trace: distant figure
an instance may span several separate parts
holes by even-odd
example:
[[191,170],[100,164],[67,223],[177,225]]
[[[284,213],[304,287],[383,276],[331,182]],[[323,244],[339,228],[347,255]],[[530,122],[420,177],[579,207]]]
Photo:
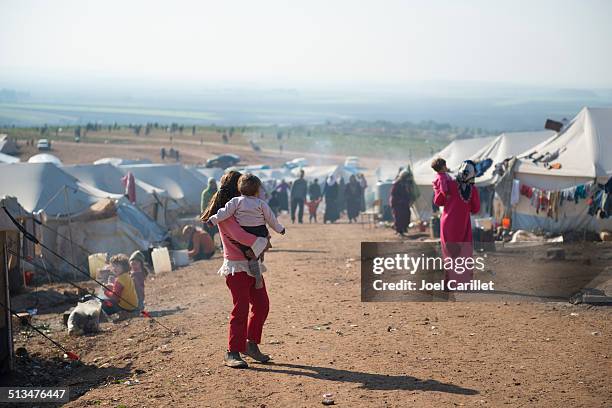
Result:
[[166,154],[166,149],[163,147],[162,147],[160,152],[160,156],[162,161],[165,160]]
[[272,191],[271,196],[268,202],[268,204],[272,210],[276,217],[280,212],[280,203],[279,192],[277,191]]
[[317,223],[317,210],[319,205],[321,201],[320,197],[315,200],[310,201],[306,201],[306,206],[308,207],[309,215],[309,223],[313,222]]
[[300,170],[299,174],[299,178],[293,182],[291,189],[291,219],[293,224],[296,218],[295,213],[297,208],[298,212],[298,218],[297,216],[298,223],[303,224],[303,218],[304,206],[306,198],[307,192],[307,183],[304,177],[304,171]]
[[282,211],[289,211],[289,205],[288,194],[289,186],[283,178],[280,183],[275,189],[279,193],[280,209]]
[[360,184],[362,192],[361,197],[361,210],[363,213],[366,209],[365,194],[367,187],[367,182],[365,177],[363,173],[359,173],[357,177],[357,179]]
[[411,216],[411,206],[414,202],[416,196],[414,190],[414,184],[412,178],[412,173],[408,170],[403,170],[399,175],[393,184],[390,193],[389,204],[392,210],[394,221],[394,226],[397,234],[403,236],[407,231]]
[[316,177],[310,184],[308,190],[309,198],[311,201],[315,201],[320,198],[322,194],[320,184],[319,186],[318,180]]
[[339,187],[333,174],[328,177],[324,189],[323,194],[325,198],[325,202],[324,223],[328,222],[333,223],[338,220],[339,216],[338,201],[338,191]]
[[357,222],[357,218],[359,214],[361,206],[362,191],[361,186],[357,180],[356,175],[351,175],[349,179],[349,183],[346,185],[344,197],[346,202],[347,215],[350,223]]
[[179,150],[175,150],[175,158],[176,162],[179,162],[180,158],[180,155]]

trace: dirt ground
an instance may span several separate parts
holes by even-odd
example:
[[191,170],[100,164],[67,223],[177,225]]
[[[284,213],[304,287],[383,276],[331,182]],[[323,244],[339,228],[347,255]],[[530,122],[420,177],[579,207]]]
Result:
[[[103,332],[91,337],[70,337],[61,328],[61,315],[52,312],[35,317],[35,324],[48,323],[51,336],[81,356],[82,363],[67,363],[39,336],[16,335],[16,347],[25,347],[30,356],[17,358],[18,372],[11,383],[70,386],[73,400],[65,406],[150,407],[320,407],[323,393],[332,393],[337,407],[429,407],[454,406],[515,407],[610,407],[612,402],[612,308],[576,306],[565,303],[360,303],[360,241],[398,240],[389,229],[342,223],[334,225],[289,225],[286,237],[274,237],[274,249],[265,257],[269,270],[265,277],[272,306],[260,348],[273,356],[272,364],[251,364],[247,371],[225,368],[221,362],[226,345],[230,296],[223,279],[215,274],[222,261],[218,254],[213,260],[203,261],[147,281],[147,306],[162,324],[180,332],[177,336],[143,318],[134,318],[117,323],[103,323]],[[287,216],[280,220],[288,225]]]

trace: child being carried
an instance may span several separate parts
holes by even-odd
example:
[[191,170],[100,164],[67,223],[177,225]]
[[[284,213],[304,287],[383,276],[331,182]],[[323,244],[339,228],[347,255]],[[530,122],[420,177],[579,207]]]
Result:
[[[285,229],[283,225],[279,223],[271,208],[263,199],[259,198],[259,194],[262,187],[261,179],[252,174],[243,174],[238,181],[238,189],[242,196],[232,198],[223,208],[219,209],[217,213],[208,219],[208,223],[211,227],[228,218],[234,216],[241,227],[246,231],[258,237],[270,237],[266,224],[279,234],[285,235]],[[260,259],[254,257],[252,252],[249,247],[238,244],[248,261],[249,269],[248,274],[256,279],[255,287],[260,289],[263,285],[259,263]]]

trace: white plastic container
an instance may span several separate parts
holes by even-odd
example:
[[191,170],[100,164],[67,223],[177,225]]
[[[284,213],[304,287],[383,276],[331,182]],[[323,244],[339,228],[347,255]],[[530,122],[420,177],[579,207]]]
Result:
[[188,254],[188,250],[174,250],[172,251],[171,252],[171,256],[175,267],[180,267],[189,265],[190,261]]
[[156,274],[167,272],[172,272],[172,266],[169,252],[167,248],[163,247],[161,248],[154,248],[152,252],[152,261],[154,269]]
[[90,275],[92,278],[97,279],[99,270],[105,267],[107,258],[108,257],[107,253],[96,253],[88,256],[88,263]]

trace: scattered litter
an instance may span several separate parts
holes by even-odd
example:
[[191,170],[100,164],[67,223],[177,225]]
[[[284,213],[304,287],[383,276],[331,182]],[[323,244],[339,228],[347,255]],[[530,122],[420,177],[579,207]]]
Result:
[[600,335],[600,332],[596,331],[594,331],[590,333],[592,334],[590,335],[596,336]]
[[282,341],[278,340],[270,340],[268,343],[268,344],[273,345],[277,345],[282,344]]
[[574,312],[570,313],[570,316],[575,317],[575,316],[579,316],[579,314]]
[[333,397],[333,394],[329,393],[325,393],[327,394],[323,394],[323,398],[322,403],[323,405],[330,406],[335,404]]
[[387,332],[392,332],[397,330],[397,329],[391,326],[388,326],[387,328]]

